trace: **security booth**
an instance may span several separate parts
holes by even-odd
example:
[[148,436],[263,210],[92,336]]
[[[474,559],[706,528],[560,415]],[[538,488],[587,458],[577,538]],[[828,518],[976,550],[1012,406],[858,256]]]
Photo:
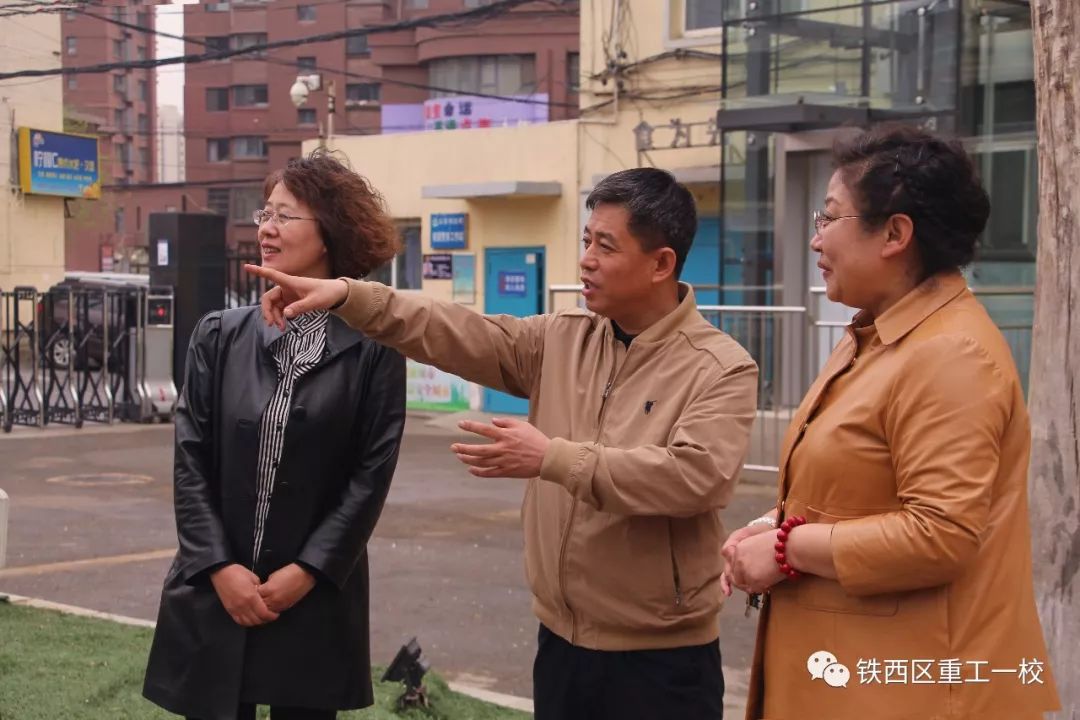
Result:
[[175,341],[175,297],[172,287],[150,285],[145,296],[141,371],[142,393],[141,413],[143,418],[171,419],[177,398],[177,386],[174,382],[172,372]]

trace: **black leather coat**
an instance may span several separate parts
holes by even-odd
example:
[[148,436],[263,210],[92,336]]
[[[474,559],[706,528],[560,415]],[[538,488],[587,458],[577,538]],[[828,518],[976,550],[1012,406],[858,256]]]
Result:
[[[372,702],[369,652],[367,543],[383,506],[396,464],[405,417],[405,363],[400,355],[369,340],[332,314],[327,324],[326,351],[320,363],[296,382],[259,560],[252,563],[260,418],[277,385],[277,369],[269,345],[281,332],[265,325],[257,307],[211,313],[197,325],[188,350],[184,387],[176,411],[174,493],[179,550],[167,576],[145,680],[144,696],[172,712],[205,720],[232,719],[240,702],[329,709],[363,708]],[[310,593],[271,624],[249,629],[236,625],[223,608],[209,580],[209,571],[230,562],[243,564],[265,580],[275,570],[296,561],[313,570],[318,581]]]

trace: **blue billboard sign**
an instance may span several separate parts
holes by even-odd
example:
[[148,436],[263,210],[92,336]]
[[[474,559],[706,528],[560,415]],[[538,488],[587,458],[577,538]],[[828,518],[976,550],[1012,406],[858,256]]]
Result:
[[465,249],[467,245],[467,213],[437,213],[430,216],[431,224],[431,249],[443,250]]
[[99,199],[101,195],[98,146],[97,137],[51,132],[24,127],[19,129],[19,170],[21,190],[25,193],[92,199]]

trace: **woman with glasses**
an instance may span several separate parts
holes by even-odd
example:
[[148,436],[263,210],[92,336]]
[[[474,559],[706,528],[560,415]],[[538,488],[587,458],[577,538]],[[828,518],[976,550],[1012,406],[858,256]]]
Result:
[[[165,582],[143,693],[166,710],[201,720],[254,720],[257,705],[270,705],[274,720],[322,720],[336,717],[336,711],[372,704],[369,652],[367,542],[379,517],[395,468],[404,421],[405,369],[403,357],[373,342],[324,311],[299,316],[283,331],[265,325],[256,306],[211,313],[202,319],[191,337],[183,390],[176,410],[174,496],[179,549]],[[395,257],[399,235],[379,196],[364,179],[327,154],[318,152],[270,175],[265,184],[265,208],[254,213],[263,265],[286,273],[316,278],[361,277]]]
[[871,130],[836,148],[824,209],[815,213],[811,247],[818,255],[828,298],[859,310],[798,409],[782,446],[777,504],[765,514],[731,535],[725,545],[725,592],[739,586],[761,610],[746,718],[753,720],[955,719],[992,718],[1032,720],[1059,706],[1034,600],[1027,498],[1030,429],[1022,387],[1007,343],[959,271],[971,261],[990,212],[989,201],[962,146],[910,126],[888,126]]

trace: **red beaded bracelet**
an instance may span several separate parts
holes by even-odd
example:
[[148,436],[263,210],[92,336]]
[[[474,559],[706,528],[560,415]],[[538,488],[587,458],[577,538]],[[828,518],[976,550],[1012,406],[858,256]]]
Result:
[[801,576],[800,572],[792,567],[787,561],[786,554],[786,544],[790,533],[793,528],[806,524],[806,518],[802,516],[793,516],[784,520],[777,532],[777,541],[774,546],[776,551],[775,559],[781,570],[789,578],[793,580]]

